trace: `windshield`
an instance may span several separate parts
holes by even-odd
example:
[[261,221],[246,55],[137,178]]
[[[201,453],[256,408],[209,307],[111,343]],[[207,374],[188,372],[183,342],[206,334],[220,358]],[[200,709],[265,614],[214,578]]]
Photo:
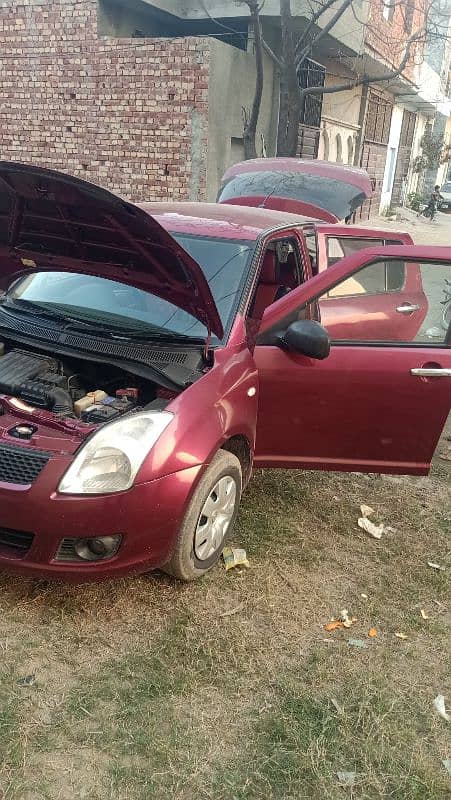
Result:
[[259,171],[235,176],[222,186],[218,198],[218,202],[223,202],[240,197],[280,197],[307,202],[330,212],[340,219],[347,216],[359,207],[365,199],[365,194],[353,185],[327,177],[296,172],[270,172]]
[[[132,329],[150,337],[154,331],[205,339],[208,332],[204,325],[194,317],[177,306],[152,294],[118,282],[88,275],[63,272],[37,272],[22,278],[11,287],[7,294],[8,299],[32,302],[41,306],[45,310],[68,315],[71,319]],[[210,238],[185,235],[173,235],[177,240],[201,266],[215,301],[226,336],[230,329],[245,279],[251,255],[255,246],[254,242]]]

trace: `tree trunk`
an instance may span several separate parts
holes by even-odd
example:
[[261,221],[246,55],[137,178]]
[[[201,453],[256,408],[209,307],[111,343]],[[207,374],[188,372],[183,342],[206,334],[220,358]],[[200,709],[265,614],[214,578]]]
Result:
[[260,111],[263,89],[263,51],[262,36],[258,2],[248,2],[251,13],[251,18],[253,26],[256,63],[256,83],[254,97],[250,114],[243,108],[244,128],[243,133],[244,155],[245,159],[257,158],[256,145],[256,132]]
[[281,31],[282,51],[283,60],[280,77],[280,102],[277,141],[277,156],[295,156],[297,151],[300,108],[301,104],[297,77],[295,51],[292,26],[291,5],[291,0],[280,0]]

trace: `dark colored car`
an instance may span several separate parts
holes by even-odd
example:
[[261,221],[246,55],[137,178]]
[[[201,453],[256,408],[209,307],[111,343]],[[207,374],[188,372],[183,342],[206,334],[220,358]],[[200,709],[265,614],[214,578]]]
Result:
[[[63,174],[12,163],[0,163],[0,489],[0,568],[24,574],[84,581],[161,568],[185,581],[204,574],[218,559],[237,516],[241,495],[254,466],[426,474],[450,407],[451,331],[431,335],[440,306],[437,290],[444,275],[451,276],[451,249],[374,243],[313,274],[306,235],[315,223],[293,214],[228,205],[202,204],[132,205],[102,189]],[[332,297],[337,321],[325,329],[320,318]],[[422,291],[425,307],[417,308]]]

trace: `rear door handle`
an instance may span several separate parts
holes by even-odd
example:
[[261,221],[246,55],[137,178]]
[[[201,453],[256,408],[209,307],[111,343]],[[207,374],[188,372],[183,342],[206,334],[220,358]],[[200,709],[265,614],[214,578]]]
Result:
[[432,377],[451,377],[451,369],[441,368],[414,368],[410,370],[411,374],[415,376]]
[[396,308],[396,311],[403,314],[409,314],[415,311],[416,311],[420,310],[421,306],[419,305],[406,303]]

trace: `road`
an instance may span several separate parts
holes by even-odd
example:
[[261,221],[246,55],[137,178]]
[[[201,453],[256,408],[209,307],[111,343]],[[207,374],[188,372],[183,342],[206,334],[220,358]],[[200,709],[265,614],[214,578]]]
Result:
[[[451,247],[451,215],[438,212],[436,219],[432,222],[423,218],[418,218],[415,212],[402,208],[396,221],[391,221],[384,217],[373,218],[365,224],[365,227],[380,227],[395,231],[396,230],[408,232],[416,244],[447,245]],[[451,266],[438,269],[431,269],[431,267],[422,267],[423,284],[429,303],[429,312],[419,333],[420,338],[440,341],[443,334],[441,326],[443,307],[441,303],[444,297],[443,291],[445,284],[445,277],[451,281]]]

